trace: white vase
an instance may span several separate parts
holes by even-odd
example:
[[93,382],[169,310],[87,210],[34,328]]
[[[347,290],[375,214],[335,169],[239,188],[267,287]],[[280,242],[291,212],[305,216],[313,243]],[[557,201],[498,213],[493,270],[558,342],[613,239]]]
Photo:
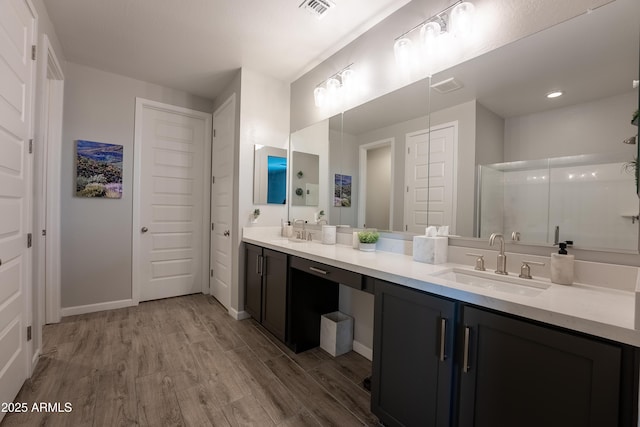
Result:
[[362,251],[368,252],[372,252],[376,251],[376,243],[364,243],[360,242],[359,245],[359,249]]

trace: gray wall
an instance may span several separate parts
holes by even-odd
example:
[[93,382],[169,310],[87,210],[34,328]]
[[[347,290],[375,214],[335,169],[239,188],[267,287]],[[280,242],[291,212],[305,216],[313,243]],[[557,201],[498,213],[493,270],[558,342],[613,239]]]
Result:
[[[68,62],[66,68],[64,124],[63,130],[61,211],[61,252],[62,308],[131,299],[132,267],[133,151],[135,98],[139,97],[206,112],[212,112],[213,102],[179,91]],[[79,139],[124,145],[123,174],[123,195],[121,199],[92,199],[75,197],[75,142]]]

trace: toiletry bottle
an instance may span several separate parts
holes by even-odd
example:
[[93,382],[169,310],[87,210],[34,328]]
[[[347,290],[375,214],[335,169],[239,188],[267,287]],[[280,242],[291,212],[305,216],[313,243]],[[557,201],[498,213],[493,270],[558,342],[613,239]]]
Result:
[[574,272],[574,255],[569,255],[566,249],[568,244],[572,244],[573,242],[568,241],[559,243],[559,253],[551,253],[550,271],[551,269],[551,282],[558,284],[569,285],[573,284]]

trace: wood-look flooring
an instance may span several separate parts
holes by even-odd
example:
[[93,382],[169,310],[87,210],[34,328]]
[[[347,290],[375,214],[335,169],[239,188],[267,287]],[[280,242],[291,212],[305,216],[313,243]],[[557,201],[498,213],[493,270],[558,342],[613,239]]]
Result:
[[353,352],[334,358],[318,348],[296,355],[252,319],[235,322],[214,298],[200,294],[143,303],[135,307],[64,318],[62,322],[44,327],[43,353],[32,377],[25,384],[14,402],[27,402],[30,409],[33,402],[72,403],[72,411],[67,413],[42,412],[10,413],[5,416],[2,426],[183,426],[345,426],[378,425],[378,420],[370,411],[370,394],[362,388],[362,380],[371,374],[371,362]]

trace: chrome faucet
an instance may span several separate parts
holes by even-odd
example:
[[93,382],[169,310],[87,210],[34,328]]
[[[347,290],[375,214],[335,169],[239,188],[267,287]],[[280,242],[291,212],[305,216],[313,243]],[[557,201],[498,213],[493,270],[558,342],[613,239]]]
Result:
[[294,226],[298,223],[302,223],[302,231],[297,233],[299,239],[306,240],[307,236],[306,237],[306,232],[305,225],[306,221],[301,219],[294,219],[293,226],[296,227]]
[[506,266],[505,244],[503,235],[499,233],[492,233],[489,240],[489,245],[493,246],[495,240],[497,237],[500,241],[500,250],[497,256],[497,268],[495,271],[496,274],[507,275]]

